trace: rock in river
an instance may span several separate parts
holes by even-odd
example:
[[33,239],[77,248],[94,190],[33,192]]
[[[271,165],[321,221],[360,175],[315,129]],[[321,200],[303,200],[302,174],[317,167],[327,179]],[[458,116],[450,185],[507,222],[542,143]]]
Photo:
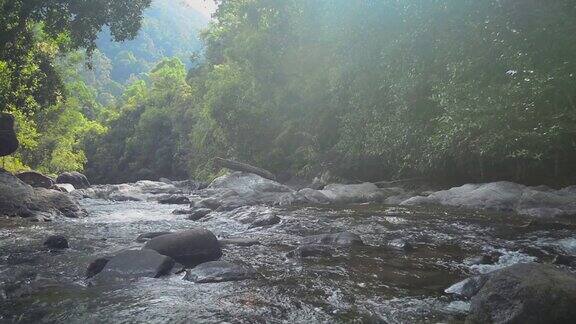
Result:
[[566,271],[560,270],[550,265],[529,263],[525,264],[517,264],[494,272],[480,290],[478,294],[471,299],[471,312],[467,319],[467,323],[521,323],[525,324],[548,323],[573,323],[576,318],[576,276]]
[[51,235],[53,236],[49,236],[45,241],[43,245],[50,249],[65,249],[69,248],[69,245],[67,240],[64,236],[60,235]]
[[144,249],[146,250],[130,250],[122,252],[109,260],[98,274],[93,277],[95,282],[100,283],[120,282],[128,280],[132,280],[143,277],[157,278],[163,275],[169,274],[175,263],[172,258],[160,254],[152,250]]
[[198,283],[210,283],[215,282],[236,281],[256,278],[257,274],[255,270],[251,266],[244,264],[238,264],[225,261],[214,261],[201,264],[194,268],[195,269],[188,270],[184,279]]
[[90,184],[87,178],[84,174],[77,172],[65,172],[67,173],[63,173],[58,176],[56,182],[60,184],[61,183],[67,183],[71,184],[77,189],[86,189],[90,187]]
[[169,195],[167,196],[163,196],[158,199],[158,203],[163,204],[190,204],[190,201],[188,197],[181,195]]
[[199,264],[210,261],[218,260],[222,255],[221,247],[217,239],[212,232],[202,228],[194,228],[189,230],[159,236],[154,238],[147,242],[144,248],[154,250],[159,253],[173,258],[177,262],[188,267],[193,267]]
[[66,194],[58,191],[42,188],[33,188],[8,172],[0,169],[0,215],[9,216],[15,216],[35,218],[36,217],[46,218],[52,216],[61,215],[72,218],[78,218],[86,214],[72,198]]
[[196,221],[199,220],[212,212],[212,210],[208,208],[198,208],[193,210],[188,214],[188,215],[187,219]]
[[502,182],[475,184],[469,184],[433,193],[427,196],[419,196],[403,201],[400,205],[425,205],[434,204],[475,209],[480,209],[504,212],[516,212],[520,214],[536,217],[555,217],[555,216],[576,214],[576,187],[569,187],[559,190],[554,190],[541,187],[530,187],[510,182]]
[[33,187],[38,188],[44,188],[49,189],[53,187],[54,181],[50,178],[38,172],[32,171],[26,171],[28,172],[23,172],[16,175],[19,179]]
[[303,238],[301,243],[305,245],[315,244],[326,245],[350,246],[357,245],[362,245],[364,244],[360,236],[350,232],[340,232],[342,233],[328,234],[323,234],[305,237]]
[[163,235],[170,234],[173,232],[164,231],[160,231],[162,232],[153,232],[145,233],[140,235],[136,238],[136,242],[144,243],[152,239]]
[[318,257],[331,257],[334,252],[332,248],[328,246],[324,245],[303,245],[287,253],[286,256],[290,258],[297,258]]

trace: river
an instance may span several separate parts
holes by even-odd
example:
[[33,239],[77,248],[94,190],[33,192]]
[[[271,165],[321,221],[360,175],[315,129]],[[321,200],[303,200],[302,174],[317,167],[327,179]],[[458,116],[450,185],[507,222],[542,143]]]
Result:
[[[0,280],[2,284],[0,304],[0,320],[5,322],[84,323],[177,323],[194,322],[265,323],[333,323],[337,322],[396,323],[463,322],[469,302],[444,293],[447,287],[474,274],[487,272],[519,262],[549,262],[557,249],[576,249],[576,237],[572,231],[534,226],[526,227],[527,218],[515,215],[423,207],[407,208],[377,204],[318,207],[253,207],[262,211],[271,209],[283,220],[277,225],[251,228],[232,219],[226,212],[214,213],[198,222],[170,213],[180,206],[159,204],[151,201],[119,202],[97,199],[83,199],[79,202],[89,213],[88,217],[80,219],[59,218],[47,223],[32,223],[23,219],[9,218],[0,220]],[[136,236],[147,232],[184,230],[196,226],[207,228],[220,238],[240,237],[260,240],[260,246],[225,246],[223,260],[247,262],[259,272],[258,279],[233,282],[198,284],[182,280],[182,273],[156,279],[146,278],[129,284],[113,286],[90,286],[84,278],[87,265],[95,258],[112,255],[122,250],[140,248],[143,244],[135,242]],[[299,239],[308,235],[345,231],[359,234],[366,245],[340,249],[331,257],[298,259],[286,257],[286,253],[295,248]],[[60,252],[47,251],[41,244],[51,234],[62,234],[68,238],[70,248]],[[494,264],[471,265],[464,261],[485,254],[500,256]],[[399,241],[409,243],[409,248],[400,248],[389,243]]]

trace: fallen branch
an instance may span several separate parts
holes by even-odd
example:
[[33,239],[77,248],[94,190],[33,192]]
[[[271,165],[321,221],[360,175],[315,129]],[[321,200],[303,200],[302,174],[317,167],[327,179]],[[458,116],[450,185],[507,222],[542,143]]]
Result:
[[417,181],[425,180],[425,178],[419,177],[418,178],[414,178],[404,179],[389,181],[381,181],[373,183],[379,186],[392,185],[401,183]]
[[277,180],[274,174],[266,170],[261,168],[255,167],[251,165],[235,161],[216,157],[214,160],[214,164],[217,166],[226,168],[231,170],[244,172],[251,173],[258,175],[264,178],[272,180]]

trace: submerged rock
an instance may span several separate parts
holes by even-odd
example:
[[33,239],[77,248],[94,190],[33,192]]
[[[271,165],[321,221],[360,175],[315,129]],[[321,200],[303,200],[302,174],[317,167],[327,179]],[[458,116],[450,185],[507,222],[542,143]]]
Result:
[[188,230],[159,236],[154,238],[147,242],[144,248],[154,250],[159,253],[173,258],[177,262],[189,267],[193,267],[202,263],[219,259],[223,255],[217,239],[212,232],[202,228],[195,228]]
[[193,213],[193,210],[189,209],[177,209],[173,211],[172,210],[172,214],[177,215],[189,215]]
[[551,265],[547,265],[530,263],[531,264],[518,264],[493,272],[490,277],[482,287],[477,295],[472,298],[470,312],[466,322],[475,323],[571,323],[576,317],[576,276],[569,272],[560,270]]
[[257,217],[252,223],[251,221],[250,228],[252,228],[261,227],[274,225],[280,223],[281,219],[277,215],[271,214],[267,214],[269,215],[264,215]]
[[52,235],[47,238],[44,242],[44,246],[50,249],[65,249],[69,248],[69,245],[67,239],[62,235]]
[[428,196],[413,197],[402,202],[401,205],[419,205],[434,204],[475,209],[493,210],[503,212],[516,212],[520,214],[536,217],[555,217],[555,216],[576,214],[576,190],[572,187],[556,190],[539,187],[531,187],[509,182],[496,182],[483,184],[469,184],[459,187],[433,193]]
[[332,245],[345,246],[362,245],[364,244],[360,236],[350,232],[340,232],[342,233],[328,234],[323,234],[305,237],[302,239],[301,243],[305,245],[313,245],[317,244],[322,245]]
[[58,176],[56,182],[60,184],[66,183],[71,184],[76,188],[79,189],[86,189],[90,187],[90,184],[87,178],[84,174],[77,172],[65,172],[67,173],[63,173]]
[[201,219],[211,213],[213,210],[206,208],[198,208],[193,210],[188,214],[188,215],[187,219],[196,221]]
[[297,258],[318,257],[331,257],[335,251],[331,247],[324,245],[303,245],[287,253],[286,256],[290,258]]
[[188,197],[179,195],[168,195],[170,196],[165,196],[158,199],[158,203],[163,204],[190,204],[190,200]]
[[224,238],[219,240],[220,245],[223,246],[231,245],[242,246],[247,246],[260,245],[259,241],[255,239],[243,238]]
[[390,241],[389,241],[387,245],[391,248],[399,251],[408,252],[414,250],[414,246],[410,243],[407,241],[403,239],[395,239]]
[[244,280],[256,278],[257,274],[255,270],[250,266],[246,264],[238,264],[225,261],[213,261],[209,262],[203,263],[192,269],[188,270],[184,279],[190,281],[198,283],[209,283]]
[[158,253],[152,250],[144,249],[146,250],[130,250],[122,252],[112,258],[107,262],[99,273],[92,278],[96,283],[111,283],[137,279],[142,277],[157,278],[163,275],[169,274],[175,263],[173,259],[167,256]]

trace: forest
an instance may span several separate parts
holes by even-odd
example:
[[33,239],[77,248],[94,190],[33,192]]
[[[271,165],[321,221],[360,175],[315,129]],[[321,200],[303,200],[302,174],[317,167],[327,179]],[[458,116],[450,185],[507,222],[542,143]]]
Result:
[[[556,1],[551,4],[538,1],[437,1],[431,2],[373,1],[222,1],[213,21],[200,33],[205,51],[199,53],[199,41],[186,34],[186,25],[177,30],[147,19],[141,41],[125,48],[99,40],[100,49],[87,57],[84,50],[66,49],[64,33],[53,37],[45,32],[41,21],[30,27],[31,43],[44,52],[28,52],[27,70],[34,71],[47,55],[55,68],[43,73],[41,82],[33,72],[21,75],[18,99],[13,96],[15,85],[2,87],[2,109],[16,114],[22,148],[19,154],[2,162],[8,170],[31,168],[54,173],[70,170],[84,170],[97,182],[123,182],[128,180],[188,177],[209,178],[215,174],[210,161],[217,156],[233,158],[293,176],[310,177],[328,169],[338,177],[354,180],[376,180],[419,177],[450,183],[496,180],[511,180],[532,184],[570,184],[574,179],[576,101],[574,66],[574,7],[572,1]],[[11,81],[10,53],[5,53],[1,64],[3,85]],[[53,78],[62,80],[61,95],[41,88]],[[168,46],[166,36],[180,37]],[[47,99],[36,95],[47,91]]]

